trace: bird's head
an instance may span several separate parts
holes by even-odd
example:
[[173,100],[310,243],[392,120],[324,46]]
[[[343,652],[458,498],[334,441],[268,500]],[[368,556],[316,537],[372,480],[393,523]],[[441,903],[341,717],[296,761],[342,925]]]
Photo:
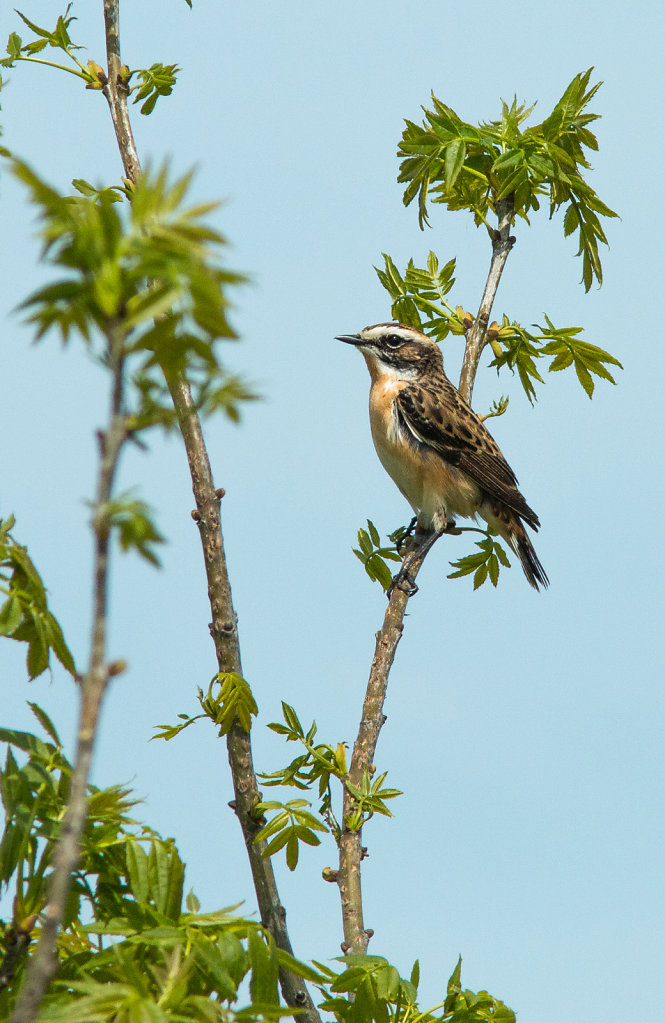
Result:
[[356,334],[337,336],[336,339],[355,346],[362,352],[372,375],[388,375],[403,379],[413,379],[425,375],[442,366],[442,357],[438,345],[419,330],[399,323],[390,322],[368,326]]

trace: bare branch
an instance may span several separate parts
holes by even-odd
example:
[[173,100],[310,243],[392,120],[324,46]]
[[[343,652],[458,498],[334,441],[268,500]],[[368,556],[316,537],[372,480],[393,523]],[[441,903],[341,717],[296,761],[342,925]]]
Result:
[[487,341],[486,335],[493,304],[504,267],[515,240],[510,234],[510,230],[514,213],[514,206],[512,195],[498,201],[496,205],[499,227],[498,231],[490,231],[492,242],[492,257],[488,276],[476,319],[467,333],[465,350],[459,385],[459,390],[465,400],[470,404],[476,375],[480,358]]
[[[362,716],[349,768],[349,782],[359,787],[365,768],[372,766],[380,730],[385,720],[383,708],[389,677],[397,646],[403,631],[403,622],[409,598],[415,591],[415,580],[426,557],[441,533],[430,533],[414,537],[394,583],[382,626],[376,636],[375,652],[367,686]],[[347,823],[354,809],[355,801],[351,793],[345,789],[337,881],[340,891],[344,937],[343,952],[365,953],[372,933],[364,925],[361,882],[362,832],[349,830]],[[485,344],[489,318],[501,275],[514,241],[510,234],[514,208],[512,196],[496,203],[500,230],[490,232],[492,243],[492,256],[487,280],[476,320],[467,333],[459,390],[465,399],[470,403],[480,357]]]
[[127,179],[134,183],[138,180],[141,169],[133,134],[127,105],[128,85],[123,79],[121,72],[122,65],[120,53],[119,20],[119,0],[104,0],[104,13],[108,74],[108,80],[104,88],[104,94],[109,104],[119,150]]
[[[380,730],[385,720],[383,709],[389,677],[397,646],[402,636],[404,616],[409,598],[416,590],[415,581],[425,558],[441,533],[415,534],[405,556],[391,592],[382,627],[376,635],[376,645],[365,696],[362,716],[349,768],[349,781],[356,787],[360,785],[364,769],[372,766]],[[353,953],[365,953],[371,935],[364,926],[361,886],[362,832],[349,830],[347,823],[354,809],[354,798],[346,788],[344,796],[339,862],[337,877],[341,899],[345,949]]]
[[42,1000],[57,967],[56,943],[65,910],[73,873],[80,858],[80,841],[87,814],[87,787],[101,706],[111,672],[106,660],[108,574],[110,527],[105,510],[112,496],[114,479],[122,447],[127,437],[123,409],[123,358],[124,336],[118,326],[111,326],[108,335],[108,352],[112,375],[111,407],[108,427],[100,436],[100,458],[93,524],[95,539],[94,570],[94,603],[91,654],[88,670],[81,683],[81,698],[76,755],[68,804],[53,858],[53,870],[42,930],[35,954],[31,957],[10,1023],[32,1023],[37,1017]]

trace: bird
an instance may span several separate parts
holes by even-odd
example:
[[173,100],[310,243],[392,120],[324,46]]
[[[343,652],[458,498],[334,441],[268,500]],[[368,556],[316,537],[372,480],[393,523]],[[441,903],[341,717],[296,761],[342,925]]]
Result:
[[371,434],[379,459],[415,513],[419,533],[439,532],[453,528],[456,516],[475,519],[478,515],[505,540],[519,559],[526,579],[536,590],[550,583],[523,524],[537,531],[541,523],[518,488],[518,480],[491,434],[444,372],[442,354],[439,345],[419,330],[399,322],[373,324],[354,334],[338,335],[335,339],[354,346],[363,354],[371,377],[369,404]]

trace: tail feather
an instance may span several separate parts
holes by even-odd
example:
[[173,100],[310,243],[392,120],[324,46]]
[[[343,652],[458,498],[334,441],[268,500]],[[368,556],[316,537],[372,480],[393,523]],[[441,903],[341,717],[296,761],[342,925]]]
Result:
[[540,587],[547,588],[549,584],[549,579],[521,522],[514,525],[508,538],[510,545],[519,558],[524,573],[531,586],[538,591]]

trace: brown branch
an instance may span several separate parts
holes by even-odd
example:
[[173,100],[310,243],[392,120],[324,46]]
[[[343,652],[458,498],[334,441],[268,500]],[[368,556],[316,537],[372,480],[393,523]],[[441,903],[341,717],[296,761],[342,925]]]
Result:
[[[215,647],[219,670],[242,673],[237,617],[234,609],[221,528],[220,507],[221,493],[215,487],[200,421],[186,375],[164,371],[183,439],[189,464],[205,567],[212,620],[209,628]],[[261,799],[254,769],[250,737],[236,720],[227,736],[227,748],[235,796],[233,804],[245,842],[262,923],[274,937],[277,947],[293,955],[286,924],[286,911],[281,904],[271,861],[262,856],[266,843],[254,843],[262,824],[253,814],[254,808]],[[119,0],[103,0],[107,43],[108,81],[105,90],[126,175],[134,183],[140,175],[141,168],[133,137],[127,105],[127,88],[120,73],[121,63],[119,36]],[[321,1023],[321,1019],[303,980],[282,967],[279,974],[282,993],[287,1005],[300,1008],[299,1018],[309,1023]]]
[[119,0],[104,0],[104,14],[108,75],[108,79],[103,91],[109,105],[118,146],[126,176],[132,183],[136,183],[141,172],[141,168],[134,139],[127,105],[128,87],[121,75],[122,62],[120,52],[119,21]]
[[[181,375],[166,375],[187,454],[196,506],[196,519],[200,532],[212,617],[210,627],[220,671],[242,672],[237,620],[233,604],[220,520],[220,491],[216,490],[200,423],[187,382]],[[286,912],[280,901],[271,860],[262,856],[266,843],[255,843],[255,839],[264,822],[254,816],[254,808],[261,799],[254,769],[250,736],[236,720],[227,736],[227,749],[234,789],[233,807],[240,823],[246,847],[262,923],[272,934],[278,947],[293,956],[293,952],[286,925]],[[302,1009],[299,1018],[312,1023],[320,1023],[320,1017],[302,979],[285,969],[280,969],[280,982],[286,1004]]]
[[487,329],[493,304],[504,267],[515,240],[510,234],[514,212],[514,199],[510,196],[495,203],[499,226],[498,231],[490,231],[492,243],[492,257],[488,276],[476,319],[467,333],[465,350],[459,385],[459,390],[465,400],[470,404],[476,375],[481,355],[487,341]]
[[[402,635],[404,617],[409,598],[415,591],[415,580],[426,557],[441,533],[430,533],[414,537],[394,583],[382,626],[376,636],[376,645],[365,696],[362,715],[349,769],[349,781],[356,787],[360,785],[364,770],[372,766],[380,730],[385,720],[383,709],[391,669],[397,647]],[[356,806],[353,795],[345,788],[343,800],[342,833],[340,842],[339,865],[336,878],[340,891],[344,937],[343,952],[365,953],[372,933],[364,925],[361,880],[361,861],[363,857],[362,830],[352,831],[346,825]],[[492,256],[487,280],[476,320],[467,333],[459,390],[469,404],[482,350],[485,346],[489,317],[503,269],[515,240],[509,235],[514,209],[513,201],[510,197],[497,203],[499,230],[490,233],[492,240]]]
[[[385,722],[383,711],[390,671],[403,630],[403,621],[408,601],[415,591],[415,581],[427,555],[441,533],[415,534],[392,588],[382,627],[376,635],[376,645],[365,696],[361,721],[355,742],[349,769],[349,782],[357,788],[361,783],[364,771],[372,767],[380,730]],[[355,799],[345,787],[343,800],[342,829],[337,877],[341,897],[344,938],[343,951],[354,953],[365,953],[371,933],[364,926],[361,884],[362,830],[352,831],[346,826],[355,806]]]
[[94,569],[94,604],[91,652],[88,670],[81,682],[81,700],[75,763],[67,807],[53,857],[53,870],[41,934],[36,951],[29,962],[26,977],[20,991],[10,1023],[32,1023],[36,1018],[43,998],[57,967],[56,946],[58,934],[64,914],[73,874],[80,858],[80,841],[87,815],[87,787],[101,706],[108,682],[114,670],[106,662],[106,644],[110,526],[107,511],[120,454],[127,435],[123,410],[123,356],[124,336],[117,326],[111,326],[108,335],[108,354],[113,376],[109,425],[106,431],[99,434],[100,458],[93,524],[95,540]]

